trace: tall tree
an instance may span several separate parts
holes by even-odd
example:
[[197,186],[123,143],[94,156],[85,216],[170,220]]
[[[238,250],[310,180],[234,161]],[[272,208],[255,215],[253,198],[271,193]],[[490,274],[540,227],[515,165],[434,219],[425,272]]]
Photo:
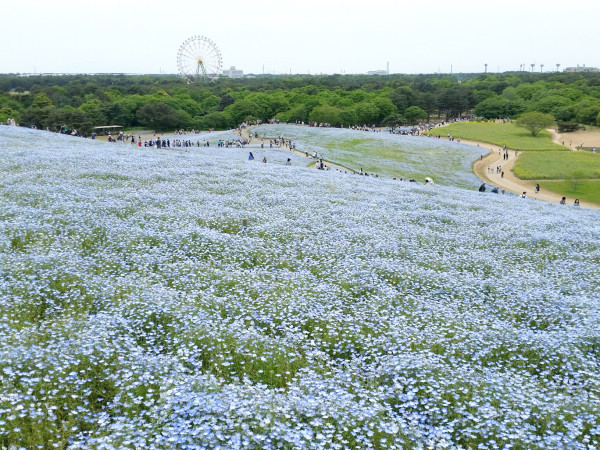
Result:
[[537,136],[541,130],[542,130],[555,124],[554,116],[534,111],[533,111],[525,113],[518,119],[516,123],[517,125],[526,129],[530,132],[533,137]]

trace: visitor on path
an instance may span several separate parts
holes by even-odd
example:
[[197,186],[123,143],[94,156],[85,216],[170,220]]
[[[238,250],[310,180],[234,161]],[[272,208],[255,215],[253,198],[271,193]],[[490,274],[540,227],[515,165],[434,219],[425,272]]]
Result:
[[262,162],[265,163],[267,163],[267,159],[266,156],[264,157]]
[[560,199],[560,203],[561,205],[565,205],[566,203],[566,197],[563,196],[561,200]]
[[538,184],[536,184],[535,187],[535,192],[536,194],[539,193],[540,189],[540,185]]
[[485,192],[486,190],[486,183],[482,183],[479,188],[479,192]]
[[252,153],[252,152],[249,152],[249,156],[248,159],[252,161],[253,159],[254,161],[254,157]]
[[522,196],[521,194],[521,198],[527,198],[526,191],[523,191]]
[[287,158],[286,165],[291,165],[291,158]]
[[576,207],[580,206],[580,202],[579,199],[575,199],[574,204],[574,206],[578,206]]

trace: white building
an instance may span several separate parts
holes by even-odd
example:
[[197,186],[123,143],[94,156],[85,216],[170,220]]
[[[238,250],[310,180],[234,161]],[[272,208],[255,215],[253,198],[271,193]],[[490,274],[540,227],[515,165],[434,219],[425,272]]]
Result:
[[577,67],[568,67],[563,71],[566,72],[579,72],[577,73],[584,72],[598,72],[599,70],[598,68],[592,67],[586,67],[585,65],[581,66],[577,65]]
[[231,78],[242,78],[243,76],[243,70],[238,70],[234,67],[236,66],[231,66],[229,70],[223,70],[223,75],[228,77]]
[[373,71],[369,71],[368,70],[367,75],[387,75],[389,74],[388,71],[384,70],[377,70]]

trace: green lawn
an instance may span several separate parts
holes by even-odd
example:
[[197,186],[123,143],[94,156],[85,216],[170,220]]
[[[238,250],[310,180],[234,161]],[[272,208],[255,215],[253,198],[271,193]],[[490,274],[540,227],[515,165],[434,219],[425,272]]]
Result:
[[553,143],[550,138],[550,133],[543,129],[538,136],[534,137],[526,130],[511,123],[491,123],[464,122],[452,124],[432,130],[427,133],[436,135],[440,134],[445,136],[449,134],[455,137],[484,142],[499,146],[506,145],[508,148],[523,151],[567,150],[563,146]]
[[556,180],[544,181],[540,183],[541,189],[545,189],[556,193],[560,195],[565,196],[569,199],[569,204],[572,204],[574,198],[578,198],[581,200],[600,204],[600,179],[589,180],[582,180],[575,191],[573,188],[573,184],[569,181],[561,180]]
[[514,168],[514,172],[516,176],[522,179],[533,180],[558,180],[567,178],[576,172],[580,172],[582,178],[591,179],[600,178],[600,154],[580,151],[578,152],[571,152],[553,151],[551,152],[524,152],[519,158]]

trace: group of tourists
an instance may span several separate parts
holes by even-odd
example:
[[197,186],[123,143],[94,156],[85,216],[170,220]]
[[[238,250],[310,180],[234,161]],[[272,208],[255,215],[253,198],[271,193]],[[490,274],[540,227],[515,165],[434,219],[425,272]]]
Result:
[[[493,193],[499,194],[500,192],[503,196],[506,192],[506,190],[504,189],[500,190],[498,187],[492,186],[491,191]],[[486,183],[485,182],[481,184],[479,188],[479,192],[486,192]]]
[[495,170],[496,174],[500,174],[501,178],[504,178],[504,172],[501,165],[499,165],[494,168],[490,166],[487,167],[487,172],[493,174]]
[[218,148],[231,148],[229,147],[238,148],[243,148],[250,143],[249,142],[249,141],[245,139],[240,139],[236,140],[219,140],[217,144]]
[[[188,148],[196,146],[199,147],[202,145],[199,140],[195,143],[190,140],[183,140],[175,139],[171,141],[170,139],[161,139],[159,136],[155,139],[141,140],[141,139],[137,141],[138,147],[153,148]],[[210,143],[206,140],[203,140],[202,146],[209,147]],[[135,138],[132,138],[131,144],[135,144]]]

